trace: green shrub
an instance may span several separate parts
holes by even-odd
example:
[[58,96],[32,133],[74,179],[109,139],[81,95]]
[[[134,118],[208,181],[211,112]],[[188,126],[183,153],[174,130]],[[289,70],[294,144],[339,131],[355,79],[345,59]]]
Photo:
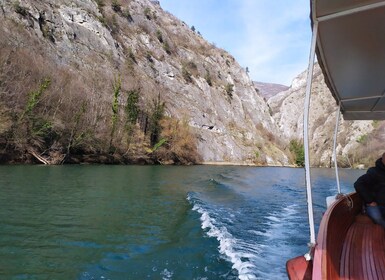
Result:
[[152,16],[151,18],[151,9],[148,7],[147,6],[144,10],[144,14],[147,19],[150,20],[151,20]]
[[105,27],[107,27],[107,22],[105,17],[103,16],[98,16],[97,18],[101,24]]
[[182,75],[186,82],[191,83],[193,82],[191,75],[191,73],[187,70],[185,66],[182,66]]
[[161,132],[161,127],[160,122],[163,118],[164,114],[165,103],[160,101],[160,96],[158,96],[158,99],[153,101],[153,104],[151,110],[149,114],[149,128],[151,145],[154,146],[159,140],[159,139]]
[[103,9],[105,5],[105,4],[104,0],[95,0],[96,3],[101,14],[102,13],[103,15]]
[[128,22],[133,22],[133,19],[128,9],[127,9],[122,12],[122,16],[128,20]]
[[112,127],[110,136],[110,143],[109,148],[111,152],[112,149],[112,143],[114,136],[118,119],[119,99],[121,88],[121,78],[119,77],[114,79],[113,88],[113,95],[112,108],[111,106],[112,112]]
[[139,108],[138,104],[139,100],[139,90],[130,90],[128,93],[126,108],[127,121],[132,124],[135,124],[137,120],[139,113]]
[[188,62],[184,62],[182,66],[182,75],[186,81],[190,83],[193,82],[192,77],[193,76],[198,76],[199,74],[198,68],[195,62],[191,61],[186,61]]
[[36,136],[44,138],[49,138],[50,135],[52,131],[52,123],[49,121],[41,119],[37,119],[33,121],[32,128],[32,135],[36,137]]
[[290,152],[293,154],[295,163],[298,166],[304,166],[305,158],[304,152],[304,148],[303,143],[298,140],[293,139],[293,140],[290,141],[289,148]]
[[160,30],[157,30],[156,35],[156,36],[159,41],[159,42],[163,43],[163,38],[162,34]]
[[233,96],[234,86],[234,85],[229,83],[225,85],[225,91],[229,97],[231,100]]
[[209,86],[212,86],[212,81],[210,73],[207,69],[206,72],[205,79]]
[[46,78],[40,85],[38,90],[29,92],[29,95],[25,110],[19,119],[19,120],[23,119],[25,115],[30,115],[34,109],[40,101],[41,96],[48,88],[51,83],[51,80],[48,78]]
[[171,49],[167,41],[164,41],[163,45],[163,49],[167,52],[166,53],[170,55],[171,53]]
[[113,10],[114,11],[118,13],[121,13],[122,12],[121,8],[121,4],[117,1],[119,0],[112,0],[111,7]]
[[363,144],[367,142],[368,140],[368,135],[366,134],[359,136],[357,140],[355,141],[361,144]]
[[48,39],[52,42],[54,43],[55,41],[53,29],[49,27],[46,23],[44,23],[41,28],[41,29],[43,36],[44,37]]
[[15,12],[23,16],[23,17],[27,16],[28,12],[27,8],[22,6],[21,6],[19,2],[15,2],[14,4],[14,8]]
[[128,53],[129,58],[133,61],[131,62],[137,63],[135,56],[131,48],[129,48]]
[[112,105],[112,111],[113,115],[112,118],[113,122],[116,122],[117,117],[118,113],[118,99],[120,94],[121,88],[121,78],[119,77],[114,79],[113,90],[114,93]]
[[255,151],[254,154],[256,159],[258,159],[260,156],[260,152],[259,151]]
[[148,62],[153,63],[154,63],[154,62],[151,51],[147,51],[145,56],[148,61]]
[[110,29],[112,34],[117,34],[119,30],[119,24],[115,15],[114,13],[111,18],[107,18],[107,24]]
[[196,63],[192,61],[188,61],[186,64],[186,67],[192,71],[197,71],[198,68],[197,67]]
[[167,140],[163,138],[161,139],[160,140],[160,141],[153,146],[152,151],[153,152],[155,152],[157,150],[166,143],[167,143]]

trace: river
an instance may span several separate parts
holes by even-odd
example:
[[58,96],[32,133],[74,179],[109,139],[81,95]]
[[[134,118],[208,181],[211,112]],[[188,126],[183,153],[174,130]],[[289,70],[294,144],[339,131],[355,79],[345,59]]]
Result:
[[[309,235],[304,177],[304,169],[269,167],[198,166],[133,166],[78,165],[74,166],[0,166],[0,279],[155,279],[286,279],[285,262],[289,258],[306,253]],[[334,169],[312,169],[312,173],[315,220],[318,226],[325,207],[325,197],[336,193]],[[342,192],[353,192],[352,183],[365,171],[342,169],[340,173]]]

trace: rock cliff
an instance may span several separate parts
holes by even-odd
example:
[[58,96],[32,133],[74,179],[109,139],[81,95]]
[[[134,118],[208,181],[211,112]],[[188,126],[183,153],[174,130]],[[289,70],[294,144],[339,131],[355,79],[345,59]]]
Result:
[[[324,81],[323,75],[317,63],[314,70],[309,120],[310,152],[311,165],[316,166],[332,166],[332,161],[333,138],[336,120],[337,105]],[[361,164],[368,166],[372,166],[375,159],[379,157],[383,148],[380,143],[384,140],[383,131],[385,123],[376,121],[344,121],[342,117],[340,123],[338,130],[337,144],[337,159],[340,165],[348,167],[355,167]],[[303,106],[305,94],[307,70],[294,79],[290,88],[270,98],[268,103],[273,113],[273,117],[279,127],[284,138],[291,139],[303,139]]]
[[[306,72],[296,77],[290,87],[261,83],[253,83],[247,73],[229,53],[207,42],[200,34],[161,8],[159,1],[141,0],[0,0],[0,162],[42,162],[50,164],[86,162],[105,163],[206,163],[210,162],[269,165],[292,165],[296,159],[289,146],[292,140],[302,141],[303,121],[303,101],[305,92]],[[314,77],[310,122],[311,161],[314,166],[330,166],[336,106],[324,82],[321,71],[317,67]],[[339,130],[338,160],[342,166],[370,165],[378,155],[385,137],[383,122],[342,121]]]
[[[131,162],[134,157],[148,157],[170,163],[168,158],[159,158],[156,152],[159,147],[167,150],[163,155],[170,155],[169,151],[173,149],[172,139],[185,123],[192,138],[186,138],[183,150],[190,149],[198,154],[192,159],[186,161],[250,163],[274,165],[289,164],[290,158],[280,138],[280,133],[263,98],[256,90],[249,76],[230,54],[212,45],[182,22],[161,8],[158,1],[140,0],[105,1],[101,0],[32,0],[14,1],[2,0],[0,4],[1,69],[0,88],[1,93],[0,102],[2,125],[0,132],[3,162],[16,161],[70,162],[87,161],[82,155],[87,154],[95,162]],[[157,116],[158,108],[169,121],[168,127],[171,132],[172,120],[176,120],[177,129],[166,136],[159,133],[158,128],[159,123],[150,121]],[[170,162],[175,162],[180,157],[175,150]]]

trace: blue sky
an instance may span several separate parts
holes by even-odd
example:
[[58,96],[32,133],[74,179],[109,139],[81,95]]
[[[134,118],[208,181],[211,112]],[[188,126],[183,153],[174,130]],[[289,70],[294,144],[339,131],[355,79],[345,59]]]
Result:
[[309,16],[310,0],[160,0],[162,8],[168,11],[191,26],[196,28],[206,40],[227,51],[236,58],[242,67],[248,67],[252,79],[256,81],[276,83],[290,85],[293,78],[305,70],[308,62],[311,37],[311,32]]

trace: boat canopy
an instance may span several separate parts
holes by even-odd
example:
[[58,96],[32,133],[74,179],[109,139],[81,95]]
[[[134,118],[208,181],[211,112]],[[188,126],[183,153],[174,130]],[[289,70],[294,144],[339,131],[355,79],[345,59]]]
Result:
[[323,72],[326,83],[340,108],[345,120],[385,120],[385,1],[365,0],[311,0],[311,16],[313,27],[317,25],[316,51],[319,64]]

